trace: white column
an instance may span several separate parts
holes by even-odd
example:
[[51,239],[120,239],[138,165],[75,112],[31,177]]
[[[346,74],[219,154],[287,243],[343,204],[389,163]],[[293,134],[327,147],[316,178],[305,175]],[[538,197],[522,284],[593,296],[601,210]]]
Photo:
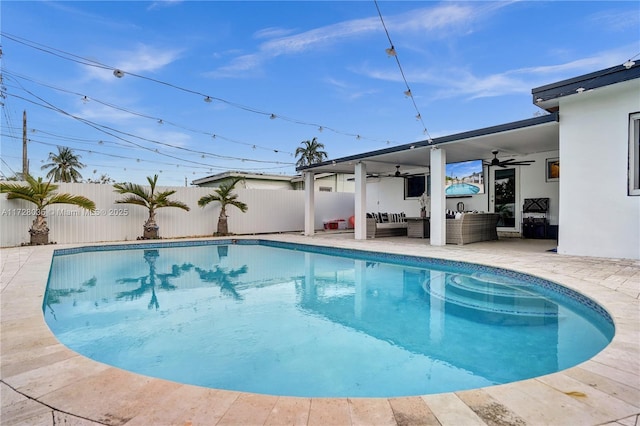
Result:
[[430,244],[436,246],[442,246],[446,245],[446,218],[445,214],[446,206],[445,186],[446,164],[446,153],[444,149],[433,147],[431,150],[430,162],[431,178],[431,202],[430,225]]
[[315,215],[314,192],[315,188],[314,181],[314,172],[303,172],[304,179],[305,203],[305,215],[304,222],[305,226],[304,233],[305,236],[313,236],[315,229]]
[[358,162],[355,167],[355,207],[354,211],[355,221],[355,230],[354,228],[355,239],[360,240],[366,240],[366,165],[362,162]]

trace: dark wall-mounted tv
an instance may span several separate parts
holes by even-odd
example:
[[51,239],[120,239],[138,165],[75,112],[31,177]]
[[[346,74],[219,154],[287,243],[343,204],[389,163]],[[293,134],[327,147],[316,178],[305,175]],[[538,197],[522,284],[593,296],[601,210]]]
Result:
[[451,163],[446,164],[446,176],[445,195],[449,197],[462,196],[469,196],[485,193],[485,185],[482,160],[472,160],[470,161]]

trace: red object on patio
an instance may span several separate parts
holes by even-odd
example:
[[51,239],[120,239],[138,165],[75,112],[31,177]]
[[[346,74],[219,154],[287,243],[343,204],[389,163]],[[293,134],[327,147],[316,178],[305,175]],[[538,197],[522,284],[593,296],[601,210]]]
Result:
[[352,228],[356,227],[355,226],[355,216],[350,216],[348,222],[349,222],[349,226]]

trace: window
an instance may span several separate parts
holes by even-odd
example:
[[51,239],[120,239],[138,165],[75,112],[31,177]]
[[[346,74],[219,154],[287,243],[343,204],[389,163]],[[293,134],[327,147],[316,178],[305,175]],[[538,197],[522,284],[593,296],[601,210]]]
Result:
[[421,196],[426,190],[429,195],[429,190],[430,176],[418,175],[408,176],[405,179],[405,199],[413,198],[417,198]]
[[332,192],[332,187],[320,186],[319,189],[320,192]]
[[640,195],[640,112],[637,112],[630,114],[629,129],[629,151],[628,174],[628,195]]

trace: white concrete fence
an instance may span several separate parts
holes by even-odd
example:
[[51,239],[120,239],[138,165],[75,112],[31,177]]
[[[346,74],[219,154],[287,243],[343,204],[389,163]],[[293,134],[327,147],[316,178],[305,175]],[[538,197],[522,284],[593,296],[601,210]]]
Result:
[[[128,204],[115,204],[124,196],[114,192],[112,185],[99,184],[60,183],[58,192],[84,196],[95,202],[97,210],[92,214],[73,205],[59,204],[49,206],[46,210],[47,221],[50,229],[49,241],[59,243],[83,243],[136,240],[143,233],[143,225],[148,217],[148,212],[144,207]],[[237,189],[238,199],[248,205],[248,210],[245,214],[233,206],[227,209],[229,232],[235,234],[255,234],[302,231],[304,227],[304,191],[285,190]],[[183,202],[191,208],[189,212],[176,208],[162,208],[157,211],[156,216],[161,238],[198,237],[212,235],[216,230],[221,205],[214,202],[203,208],[196,205],[199,198],[213,192],[213,188],[187,187],[157,187],[155,191],[174,190],[178,191],[169,199]],[[18,246],[29,241],[29,229],[35,217],[35,206],[22,200],[7,200],[6,194],[0,194],[0,247]],[[354,213],[354,193],[315,192],[315,229],[322,229],[325,221],[337,219],[348,219]]]

